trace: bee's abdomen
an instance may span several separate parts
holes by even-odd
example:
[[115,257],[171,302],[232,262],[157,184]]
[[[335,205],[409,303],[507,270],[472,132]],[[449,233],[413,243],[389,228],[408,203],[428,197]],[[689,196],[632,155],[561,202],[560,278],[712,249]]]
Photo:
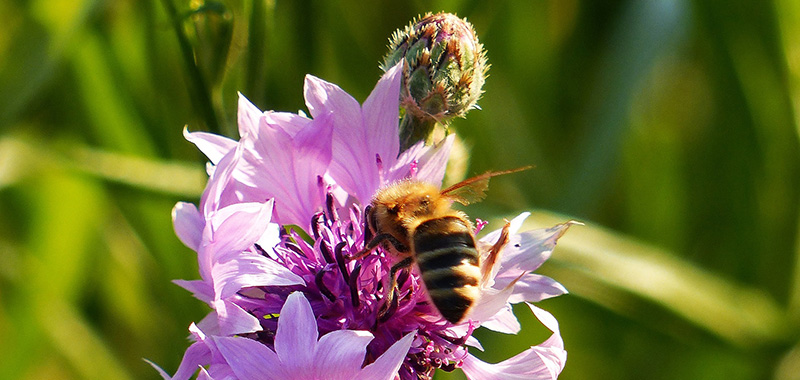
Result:
[[478,251],[475,246],[475,241],[470,228],[464,221],[456,217],[446,217],[425,221],[416,227],[413,242],[416,261],[429,295],[436,308],[448,321],[455,323],[461,320],[479,296],[479,282],[480,276]]

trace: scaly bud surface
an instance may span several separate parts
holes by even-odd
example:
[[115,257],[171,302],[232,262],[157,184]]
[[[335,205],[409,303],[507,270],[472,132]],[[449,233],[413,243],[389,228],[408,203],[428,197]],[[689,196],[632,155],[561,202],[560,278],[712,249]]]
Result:
[[445,126],[453,117],[463,117],[471,109],[477,107],[476,102],[480,97],[488,68],[485,51],[479,42],[471,24],[455,15],[447,13],[427,14],[421,19],[394,33],[389,45],[390,50],[383,62],[382,69],[387,70],[405,58],[406,63],[404,69],[400,97],[400,104],[404,111],[400,129],[401,150],[405,150],[422,139],[430,144],[436,123]]

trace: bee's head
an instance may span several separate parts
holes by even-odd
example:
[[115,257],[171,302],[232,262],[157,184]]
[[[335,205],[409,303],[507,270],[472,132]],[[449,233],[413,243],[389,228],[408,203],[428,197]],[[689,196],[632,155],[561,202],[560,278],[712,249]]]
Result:
[[[434,186],[426,183],[415,181],[402,181],[389,186],[379,191],[373,199],[371,206],[369,223],[374,230],[386,230],[393,226],[401,226],[407,230],[410,223],[422,217],[434,214],[442,205],[440,191]],[[449,201],[445,206],[449,207]]]

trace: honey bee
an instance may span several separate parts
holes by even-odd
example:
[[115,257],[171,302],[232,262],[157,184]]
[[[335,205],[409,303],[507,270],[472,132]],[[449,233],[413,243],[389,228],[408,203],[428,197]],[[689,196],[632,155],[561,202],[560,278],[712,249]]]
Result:
[[521,171],[530,167],[525,167],[512,170],[485,173],[440,190],[436,186],[420,181],[406,180],[395,183],[378,191],[365,213],[370,232],[374,235],[365,245],[364,250],[355,255],[353,259],[365,256],[379,246],[402,259],[391,267],[390,282],[385,305],[390,305],[394,298],[397,272],[414,264],[418,268],[430,300],[442,316],[451,323],[458,323],[465,318],[480,297],[480,287],[490,275],[502,247],[508,240],[508,223],[504,228],[498,241],[484,252],[480,252],[475,240],[475,229],[466,214],[451,207],[454,201],[465,205],[483,199],[490,177]]

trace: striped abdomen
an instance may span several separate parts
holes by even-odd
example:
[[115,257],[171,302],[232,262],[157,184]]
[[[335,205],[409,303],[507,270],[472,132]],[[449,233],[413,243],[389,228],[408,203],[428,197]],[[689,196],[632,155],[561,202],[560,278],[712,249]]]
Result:
[[448,216],[440,218],[428,220],[418,225],[413,234],[413,252],[423,280],[433,304],[446,320],[452,323],[458,323],[478,299],[480,275],[479,258],[471,226],[459,217]]

